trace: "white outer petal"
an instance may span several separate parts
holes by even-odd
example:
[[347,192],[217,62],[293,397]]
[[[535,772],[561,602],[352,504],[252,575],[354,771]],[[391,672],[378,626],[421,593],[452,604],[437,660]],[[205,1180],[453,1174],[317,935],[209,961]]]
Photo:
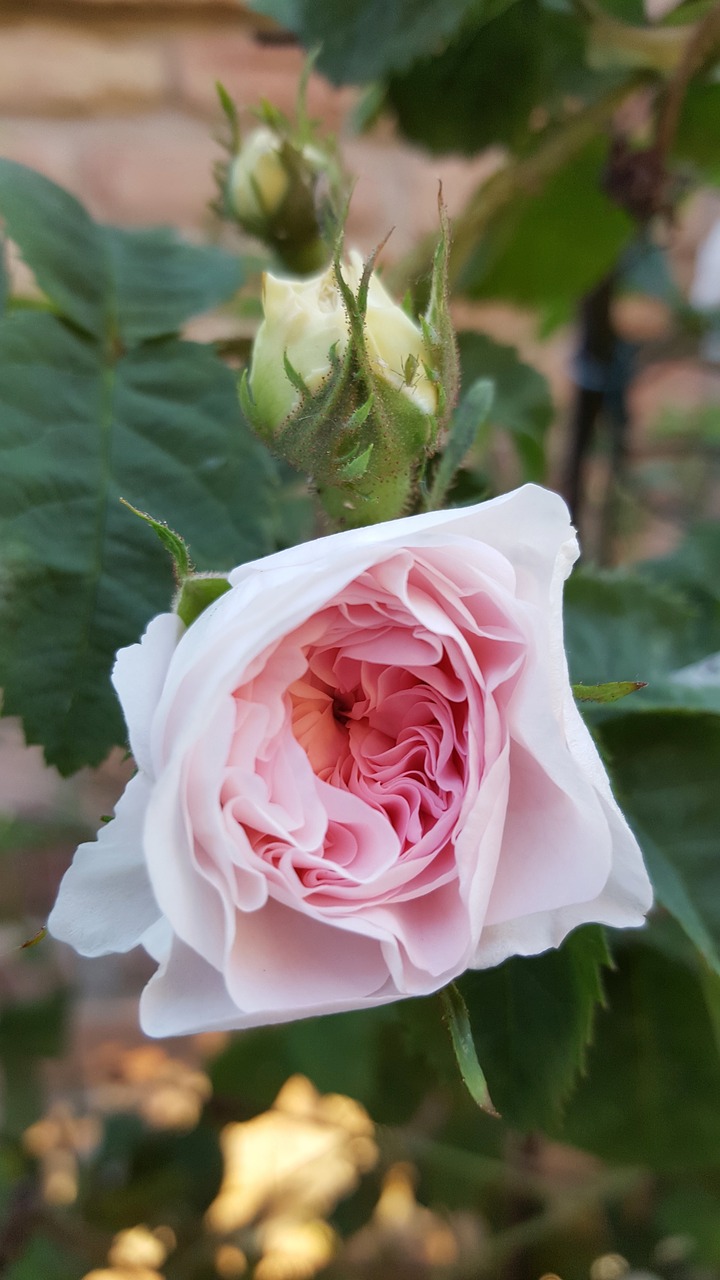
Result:
[[140,1020],[143,1031],[153,1037],[189,1034],[211,1030],[245,1029],[287,1022],[309,1017],[361,1008],[366,1009],[393,1002],[400,998],[395,989],[363,999],[353,998],[325,1003],[321,1006],[276,1008],[269,1011],[248,1013],[239,1008],[231,998],[221,974],[182,942],[175,938],[169,955],[143,991],[140,1006]]
[[131,750],[139,770],[152,777],[150,746],[152,717],[160,697],[171,658],[184,627],[175,612],[157,615],[149,624],[140,642],[119,650],[112,673],[112,681],[122,706],[128,730]]
[[720,306],[720,219],[714,223],[707,236],[700,245],[697,256],[694,276],[690,290],[690,303],[700,311],[712,311]]
[[149,780],[139,773],[130,781],[116,807],[114,819],[102,827],[95,842],[80,844],[70,867],[63,878],[56,903],[48,920],[48,929],[52,936],[71,945],[82,955],[90,956],[129,951],[143,940],[143,936],[159,921],[161,914],[152,892],[143,854],[143,828],[151,787]]

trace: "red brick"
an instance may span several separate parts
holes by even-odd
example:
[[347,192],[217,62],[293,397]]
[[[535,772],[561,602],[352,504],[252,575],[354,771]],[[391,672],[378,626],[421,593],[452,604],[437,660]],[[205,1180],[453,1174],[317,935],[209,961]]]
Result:
[[17,118],[3,119],[0,123],[0,151],[5,158],[11,159],[35,169],[59,184],[79,194],[79,183],[77,170],[78,150],[78,134],[82,126],[78,121],[30,119]]
[[435,157],[390,137],[384,138],[374,134],[361,138],[352,138],[343,143],[342,149],[348,171],[356,178],[349,215],[348,238],[367,252],[394,227],[383,256],[384,262],[395,262],[416,245],[419,237],[438,228],[438,183],[442,181],[444,198],[451,217],[459,212],[475,187],[497,165],[497,158],[487,155],[468,161],[453,157]]
[[[219,117],[219,113],[215,82],[220,79],[240,108],[252,109],[266,98],[289,116],[294,110],[298,84],[305,56],[299,48],[259,44],[240,23],[237,30],[228,29],[182,33],[174,39],[171,51],[175,72],[177,90],[186,104],[203,115]],[[356,95],[353,90],[333,88],[323,77],[312,75],[308,90],[308,108],[311,115],[321,118],[328,130],[337,131]]]
[[78,25],[31,22],[5,26],[0,41],[0,111],[23,114],[88,114],[100,111],[141,110],[158,103],[165,97],[168,87],[164,45],[157,37],[125,38],[90,33]]
[[202,227],[208,220],[207,205],[216,192],[211,167],[221,154],[206,125],[178,113],[164,112],[151,116],[99,122],[87,129],[79,145],[78,176],[84,199],[96,217],[131,225],[172,224],[183,228]]

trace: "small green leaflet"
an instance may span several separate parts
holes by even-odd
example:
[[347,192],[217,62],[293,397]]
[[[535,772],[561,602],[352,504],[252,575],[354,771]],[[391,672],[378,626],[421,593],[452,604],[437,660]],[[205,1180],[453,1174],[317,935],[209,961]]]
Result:
[[456,410],[450,422],[448,439],[432,481],[426,503],[427,510],[437,510],[442,506],[455,474],[460,467],[482,428],[486,424],[493,402],[495,390],[494,382],[487,379],[477,379],[472,384]]
[[493,1116],[500,1116],[491,1100],[486,1080],[478,1059],[473,1038],[467,1007],[461,993],[455,984],[451,984],[439,993],[442,1006],[442,1015],[449,1032],[456,1059],[463,1080],[471,1096],[481,1109]]
[[164,522],[155,519],[147,513],[140,510],[121,497],[120,502],[133,513],[149,525],[157,535],[163,545],[172,557],[175,576],[177,584],[181,586],[186,578],[194,572],[194,567],[190,558],[188,546],[183,539]]
[[175,577],[179,589],[175,605],[176,612],[186,627],[190,626],[208,606],[231,588],[227,578],[220,574],[196,575],[186,542],[164,522],[159,521],[128,503],[124,498],[120,498],[121,503],[150,526],[172,557]]
[[581,702],[610,703],[617,701],[642,688],[647,687],[646,682],[636,681],[626,681],[622,682],[612,682],[593,685],[578,683],[572,685],[572,689],[575,699]]

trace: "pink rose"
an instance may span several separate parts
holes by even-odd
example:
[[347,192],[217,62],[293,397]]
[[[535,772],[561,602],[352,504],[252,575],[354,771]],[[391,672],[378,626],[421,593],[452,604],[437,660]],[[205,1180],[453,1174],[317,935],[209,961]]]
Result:
[[612,797],[604,769],[570,694],[562,637],[561,595],[578,550],[565,506],[556,495],[531,486],[473,508],[435,512],[328,537],[237,568],[229,576],[233,587],[185,631],[174,613],[152,620],[141,643],[120,651],[114,673],[138,770],[96,844],[81,845],[62,884],[49,929],[87,956],[144,945],[161,964],[141,997],[142,1026],[152,1036],[256,1025],[384,1003],[437,990],[470,967],[483,967],[556,946],[580,923],[640,926],[652,896],[638,847]]

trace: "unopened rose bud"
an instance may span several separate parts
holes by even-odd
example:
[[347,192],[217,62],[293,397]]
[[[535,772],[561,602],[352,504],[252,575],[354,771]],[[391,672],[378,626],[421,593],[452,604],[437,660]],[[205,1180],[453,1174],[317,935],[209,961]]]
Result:
[[[263,433],[272,437],[299,405],[303,396],[298,383],[288,376],[286,360],[312,394],[316,394],[331,375],[334,365],[345,356],[350,339],[350,319],[338,282],[334,266],[308,279],[281,279],[267,272],[263,279],[264,320],[255,339],[249,385]],[[428,373],[431,354],[425,345],[421,328],[394,302],[376,275],[370,276],[364,330],[369,365],[374,374],[399,391],[425,415],[435,414],[437,407],[437,388]],[[362,255],[353,250],[342,270],[347,285],[356,297],[363,271]]]
[[228,196],[233,210],[241,221],[256,221],[275,215],[285,199],[289,184],[289,176],[280,156],[282,141],[268,127],[260,127],[251,134],[235,157],[230,167],[228,179]]
[[286,122],[275,127],[260,125],[240,145],[227,168],[222,168],[225,208],[245,230],[263,240],[292,271],[302,273],[314,271],[328,260],[330,251],[324,239],[324,221],[339,202],[342,183],[339,165],[332,151],[307,140],[300,141]]
[[447,231],[444,221],[441,248],[436,263],[428,312],[417,324],[403,311],[372,272],[373,259],[366,265],[355,251],[344,265],[338,259],[325,271],[307,280],[289,280],[267,275],[263,283],[264,319],[256,338],[249,375],[242,384],[243,405],[256,430],[278,454],[299,469],[309,473],[335,523],[354,526],[391,518],[408,509],[424,460],[433,452],[454,400],[456,381],[456,351],[447,313],[445,283]]

